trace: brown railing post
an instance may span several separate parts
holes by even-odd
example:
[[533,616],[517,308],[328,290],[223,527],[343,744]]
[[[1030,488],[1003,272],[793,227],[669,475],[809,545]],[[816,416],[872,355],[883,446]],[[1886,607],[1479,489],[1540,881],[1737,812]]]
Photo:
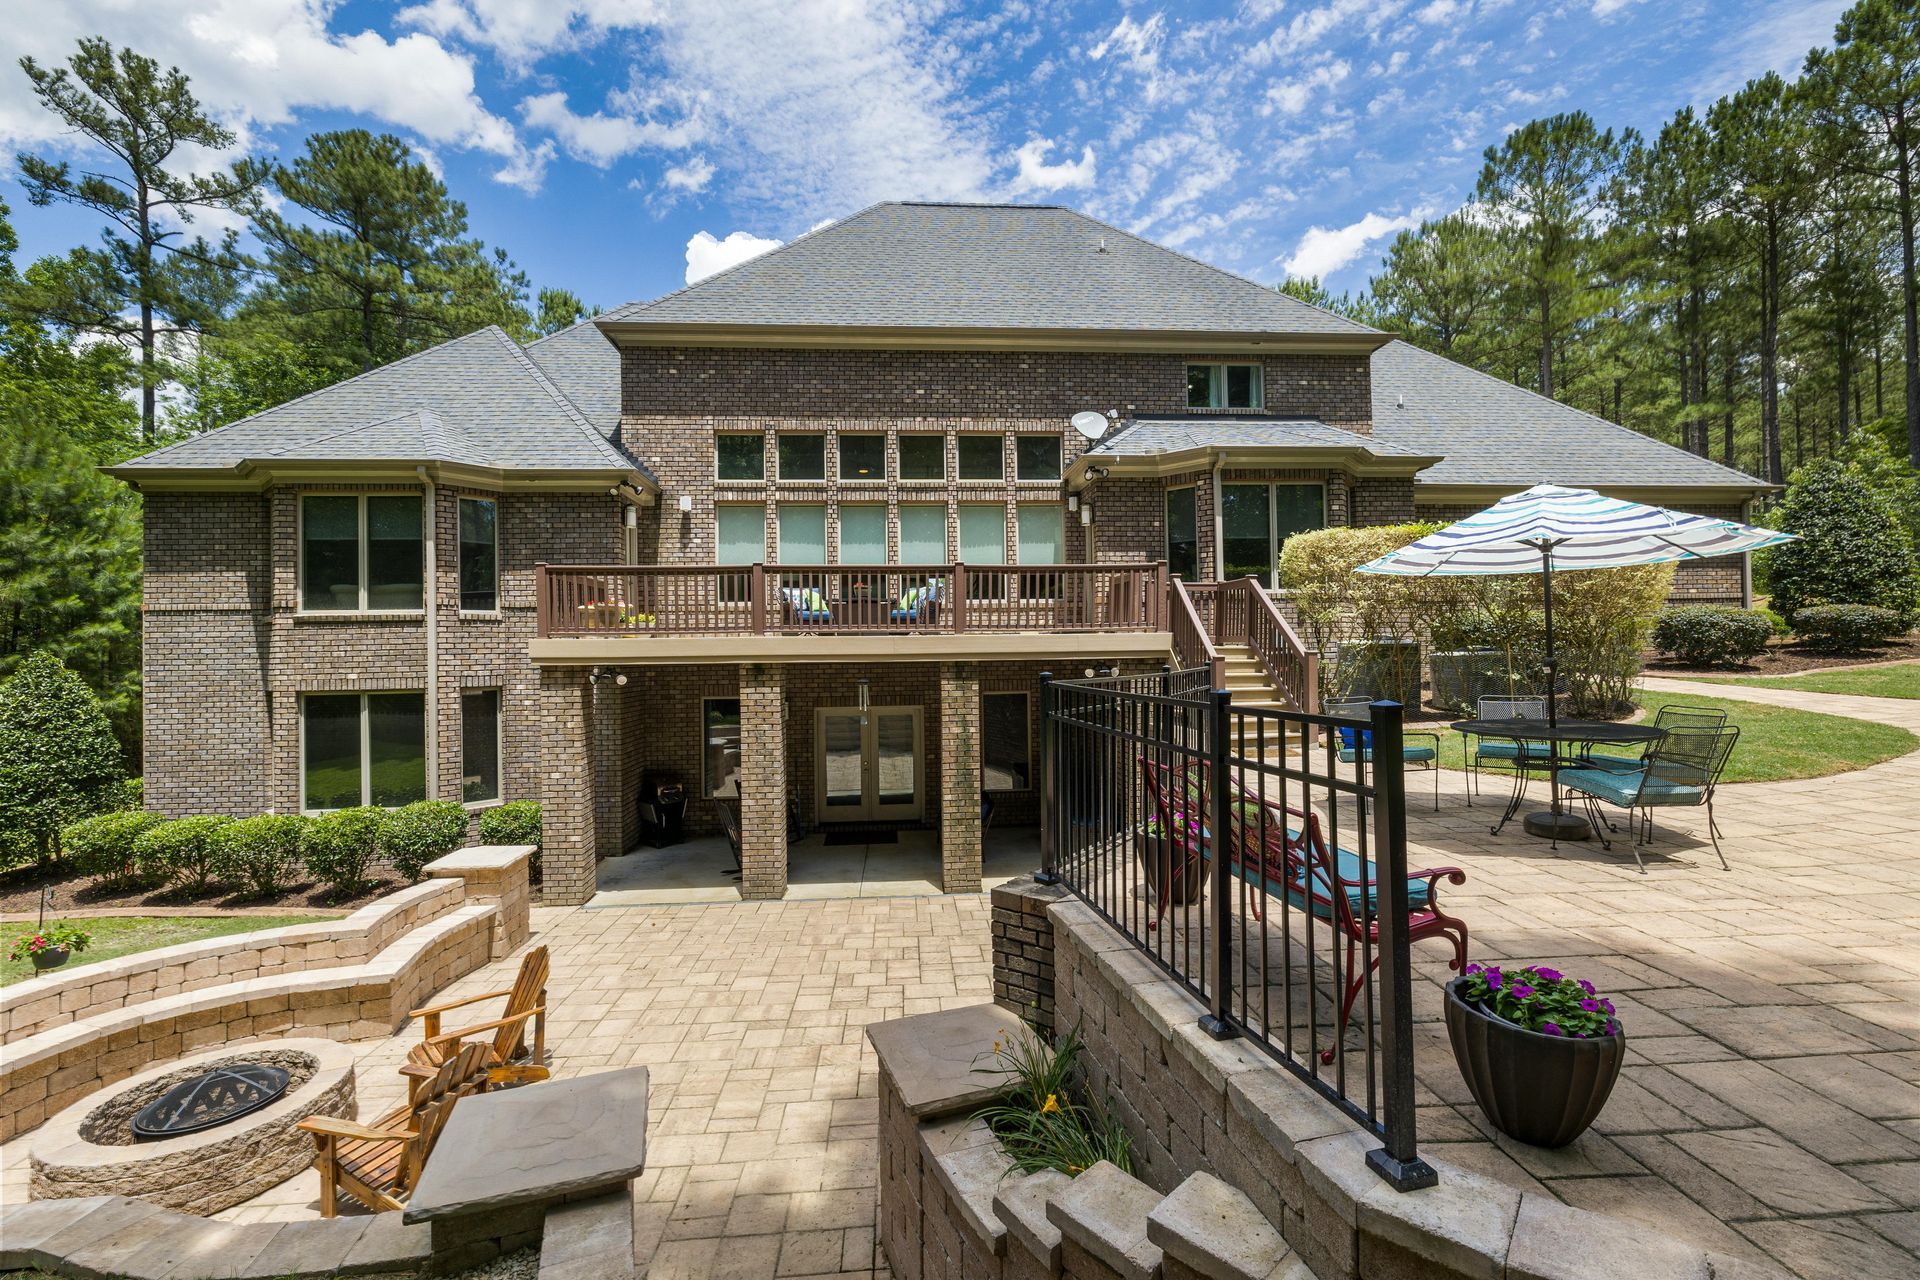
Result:
[[968,588],[966,566],[962,563],[956,563],[950,566],[949,580],[952,598],[948,612],[952,622],[953,632],[964,632],[967,628],[967,610]]
[[1163,560],[1156,563],[1152,586],[1146,606],[1148,613],[1147,623],[1150,630],[1168,630],[1170,576],[1168,562]]
[[1367,1163],[1400,1192],[1436,1185],[1438,1172],[1418,1156],[1416,1143],[1410,952],[1408,933],[1407,838],[1405,808],[1402,708],[1398,702],[1376,701],[1371,705],[1370,752],[1374,782],[1375,875],[1378,899],[1380,1023],[1385,1146],[1367,1152]]
[[750,628],[754,633],[764,633],[766,623],[765,565],[757,562],[750,568],[749,590]]
[[542,561],[535,564],[536,612],[536,635],[543,638],[550,635],[551,627],[551,613],[549,599],[548,565]]

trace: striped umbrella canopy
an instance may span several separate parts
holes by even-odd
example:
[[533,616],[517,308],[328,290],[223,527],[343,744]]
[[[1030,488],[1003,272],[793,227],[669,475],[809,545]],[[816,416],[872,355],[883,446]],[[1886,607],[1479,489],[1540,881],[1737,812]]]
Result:
[[1492,507],[1357,567],[1359,572],[1402,576],[1487,575],[1631,566],[1742,553],[1791,540],[1795,535],[1604,496],[1591,490],[1544,484],[1500,500]]

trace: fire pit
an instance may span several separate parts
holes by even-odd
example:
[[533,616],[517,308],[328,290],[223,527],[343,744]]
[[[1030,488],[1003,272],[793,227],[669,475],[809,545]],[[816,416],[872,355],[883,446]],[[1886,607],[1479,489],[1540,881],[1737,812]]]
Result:
[[121,1194],[191,1213],[210,1214],[243,1202],[305,1170],[313,1159],[313,1141],[295,1127],[310,1115],[351,1118],[355,1111],[353,1055],[347,1046],[323,1039],[288,1039],[223,1049],[156,1067],[75,1104],[48,1121],[30,1140],[31,1192],[35,1199]]
[[231,1122],[269,1105],[286,1092],[291,1075],[287,1069],[256,1062],[245,1062],[219,1067],[170,1088],[158,1099],[137,1111],[129,1125],[136,1140],[152,1141],[202,1132]]

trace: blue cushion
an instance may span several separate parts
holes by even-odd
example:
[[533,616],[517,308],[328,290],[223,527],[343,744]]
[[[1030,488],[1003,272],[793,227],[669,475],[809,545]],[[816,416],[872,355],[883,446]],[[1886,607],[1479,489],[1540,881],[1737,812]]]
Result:
[[1622,807],[1640,806],[1692,806],[1703,802],[1704,790],[1698,786],[1655,781],[1642,788],[1644,770],[1622,773],[1601,769],[1562,770],[1559,776],[1562,786],[1607,800]]
[[[1421,746],[1403,745],[1402,754],[1403,761],[1421,763],[1433,761],[1437,756],[1435,749],[1429,746]],[[1342,763],[1354,763],[1356,753],[1349,746],[1343,746],[1338,753],[1338,757]],[[1362,753],[1367,759],[1371,759],[1370,749]]]
[[[1270,877],[1259,874],[1247,864],[1235,867],[1244,878],[1257,883],[1271,896],[1285,896],[1291,905],[1304,909],[1309,905],[1299,890],[1289,890]],[[1346,849],[1337,849],[1334,856],[1338,875],[1342,881],[1360,881],[1368,877],[1369,865],[1356,854]],[[1377,910],[1377,887],[1353,884],[1345,887],[1349,910],[1358,919],[1363,919],[1370,906]],[[1430,905],[1430,885],[1427,880],[1408,878],[1407,893],[1410,910],[1426,910]],[[1312,914],[1319,919],[1332,919],[1332,904],[1315,900],[1311,905]],[[1314,873],[1319,894],[1323,897],[1330,891],[1324,869],[1315,868]],[[1299,833],[1294,831],[1289,834],[1297,840]]]
[[1582,755],[1581,759],[1582,767],[1603,770],[1615,773],[1637,773],[1645,767],[1644,757],[1640,756],[1627,757],[1591,752]]
[[[1522,753],[1521,744],[1510,740],[1488,740],[1483,738],[1476,744],[1475,753],[1477,759],[1489,759],[1511,761],[1519,759]],[[1539,760],[1543,763],[1548,754],[1548,743],[1538,742],[1527,744],[1526,754],[1530,760]]]

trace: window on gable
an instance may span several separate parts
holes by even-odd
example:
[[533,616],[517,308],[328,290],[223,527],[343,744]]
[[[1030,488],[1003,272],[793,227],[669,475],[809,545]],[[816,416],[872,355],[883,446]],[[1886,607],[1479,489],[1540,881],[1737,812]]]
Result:
[[1254,409],[1263,406],[1262,370],[1259,364],[1206,364],[1187,366],[1188,407],[1196,409],[1215,408]]

